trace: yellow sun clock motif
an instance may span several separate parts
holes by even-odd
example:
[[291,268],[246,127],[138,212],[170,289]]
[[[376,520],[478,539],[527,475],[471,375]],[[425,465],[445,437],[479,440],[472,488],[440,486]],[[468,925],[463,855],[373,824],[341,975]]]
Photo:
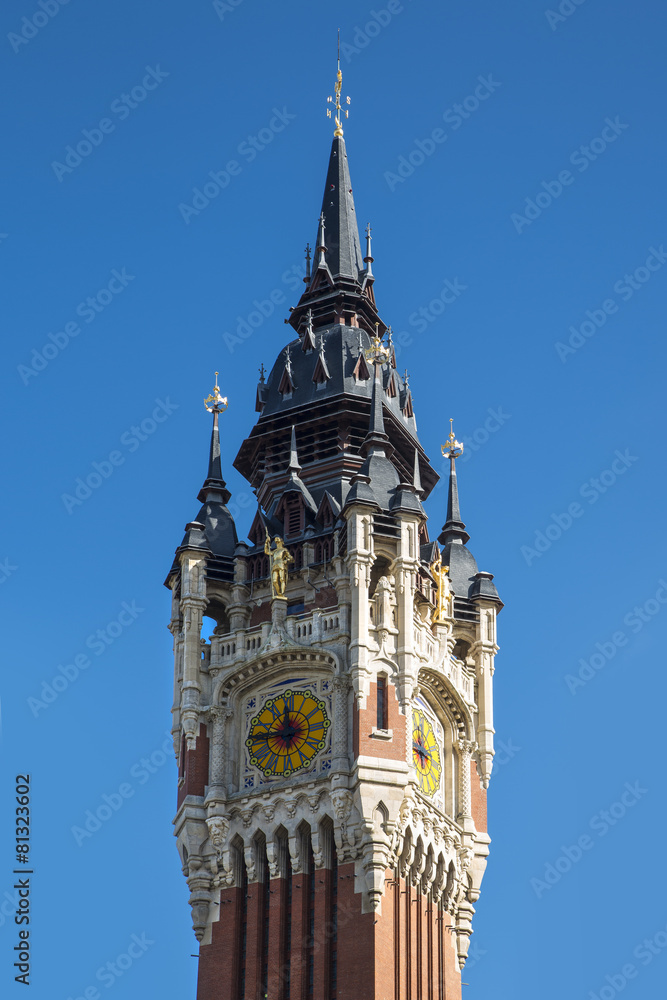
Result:
[[287,777],[300,770],[309,767],[316,754],[325,748],[326,732],[330,725],[326,710],[326,703],[318,699],[310,690],[298,691],[286,690],[281,695],[267,700],[258,715],[252,718],[246,744],[250,757],[250,763],[261,771],[265,777]]
[[421,789],[424,793],[431,797],[436,793],[440,786],[441,766],[440,750],[431,723],[424,713],[414,708],[413,716],[412,751],[413,763],[417,772]]

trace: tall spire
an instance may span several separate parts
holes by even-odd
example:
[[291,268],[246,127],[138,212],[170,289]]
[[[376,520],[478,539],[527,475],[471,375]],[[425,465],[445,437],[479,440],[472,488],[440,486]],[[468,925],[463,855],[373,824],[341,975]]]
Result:
[[448,498],[446,522],[438,539],[440,543],[444,545],[451,541],[458,539],[465,545],[469,540],[470,536],[465,530],[465,525],[461,520],[457,479],[455,461],[463,452],[463,444],[457,441],[453,432],[453,419],[450,419],[450,434],[446,444],[441,447],[443,457],[450,459],[450,468]]
[[379,335],[376,328],[376,334],[371,343],[371,347],[365,351],[366,359],[374,365],[374,378],[372,390],[371,411],[369,431],[362,445],[367,448],[372,445],[379,445],[385,448],[389,441],[385,431],[382,404],[383,389],[382,384],[382,365],[389,359],[389,352]]
[[226,410],[228,406],[227,396],[222,398],[218,384],[218,372],[215,372],[215,385],[212,393],[203,401],[207,410],[213,413],[213,422],[210,446],[208,470],[207,477],[198,496],[199,500],[204,504],[209,498],[211,493],[219,493],[222,497],[221,502],[225,505],[232,495],[226,488],[226,484],[222,476],[220,444],[218,419],[220,414]]
[[[349,112],[341,106],[342,76],[339,56],[335,89],[335,98],[329,97],[328,102],[334,105],[336,126],[331,151],[321,210],[326,226],[327,237],[326,260],[332,276],[342,275],[357,280],[364,267],[352,194],[352,189],[342,126],[343,114],[346,118]],[[327,115],[332,117],[332,109],[328,108]],[[320,248],[320,236],[318,232],[318,251]],[[344,102],[350,103],[349,96]]]

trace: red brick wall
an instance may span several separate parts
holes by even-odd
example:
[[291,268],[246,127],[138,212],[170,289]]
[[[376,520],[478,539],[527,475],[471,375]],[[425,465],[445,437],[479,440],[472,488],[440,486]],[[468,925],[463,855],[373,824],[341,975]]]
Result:
[[451,917],[447,912],[442,914],[444,965],[444,1000],[461,1000],[461,976],[458,966],[456,936],[452,928]]
[[245,971],[245,1000],[259,1000],[263,964],[262,947],[262,931],[264,903],[263,895],[265,890],[262,882],[256,882],[248,884],[247,895],[246,948]]
[[306,944],[307,938],[308,902],[308,876],[304,874],[293,874],[292,879],[292,907],[290,969],[290,1000],[307,1000],[306,985],[307,961],[307,953]]
[[[338,974],[337,1000],[461,1000],[461,982],[450,916],[439,909],[403,878],[395,885],[393,872],[387,870],[381,911],[362,913],[362,893],[357,891],[353,861],[338,868],[338,927],[337,936]],[[308,902],[308,875],[294,875],[292,897],[291,1000],[307,1000],[307,953],[312,946],[314,957],[314,1000],[328,1000],[331,927],[328,923],[332,872],[315,869],[315,931],[311,938],[307,924]],[[242,889],[222,889],[219,923],[213,923],[212,944],[201,948],[197,1000],[238,1000],[238,963]],[[275,879],[270,881],[269,954],[268,996],[273,1000],[284,1000],[284,955],[286,902],[286,879]],[[260,1000],[262,884],[250,883],[247,893],[246,1000]]]
[[252,628],[265,622],[271,621],[271,604],[269,600],[265,600],[263,604],[260,606],[253,604],[250,620],[249,627]]
[[305,603],[305,612],[308,613],[314,610],[320,609],[324,609],[333,611],[337,609],[338,605],[338,597],[335,588],[328,586],[318,590],[313,601]]
[[[284,994],[284,975],[283,960],[285,952],[286,938],[287,894],[287,881],[284,877],[270,880],[268,972],[267,992],[269,997],[278,1000],[283,1000]],[[221,998],[225,993],[220,993]]]
[[372,729],[377,726],[377,682],[371,682],[369,697],[366,700],[366,708],[360,709],[355,704],[354,721],[354,757],[362,755],[395,760],[405,760],[406,752],[406,717],[400,710],[394,686],[389,682],[387,686],[388,698],[388,728],[394,731],[391,741],[378,739],[371,736]]
[[197,994],[197,1000],[213,1000],[218,997],[225,997],[231,1000],[237,996],[238,964],[241,904],[240,888],[228,888],[221,891],[219,921],[212,924],[212,944],[200,946]]
[[338,983],[337,1000],[373,1000],[375,993],[374,981],[375,973],[374,921],[376,917],[373,913],[361,914],[361,893],[355,893],[355,867],[353,862],[339,866],[338,897]]
[[178,809],[187,795],[204,796],[209,774],[209,739],[206,733],[206,726],[201,723],[194,750],[185,749],[185,761],[184,782],[179,786],[177,802]]
[[483,786],[477,768],[476,760],[471,760],[471,812],[477,831],[487,831],[487,791]]
[[313,1000],[329,1000],[330,996],[329,984],[331,931],[327,926],[331,909],[331,887],[332,873],[330,869],[316,869],[313,874],[315,882],[314,929],[312,944],[314,959],[314,983]]

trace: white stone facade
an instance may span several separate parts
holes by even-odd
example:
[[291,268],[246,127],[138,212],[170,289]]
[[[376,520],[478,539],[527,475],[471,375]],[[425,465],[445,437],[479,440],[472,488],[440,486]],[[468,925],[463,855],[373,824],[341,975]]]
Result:
[[[315,868],[327,864],[325,831],[332,831],[338,863],[355,862],[355,884],[365,911],[382,908],[388,869],[429,893],[453,916],[460,967],[466,959],[474,903],[478,897],[489,845],[488,835],[474,825],[472,801],[475,765],[485,787],[489,782],[493,758],[492,678],[496,651],[495,604],[480,597],[475,601],[476,621],[451,618],[443,624],[431,625],[432,605],[417,588],[417,576],[426,569],[419,559],[420,515],[401,512],[396,516],[393,536],[374,522],[373,511],[360,503],[344,509],[345,525],[335,531],[335,555],[330,565],[290,572],[286,601],[271,601],[269,581],[255,581],[251,596],[243,553],[235,561],[235,582],[228,584],[206,580],[206,553],[195,549],[180,551],[180,588],[175,574],[171,627],[174,636],[175,670],[173,733],[177,758],[184,745],[194,750],[202,723],[209,736],[209,776],[205,796],[186,795],[174,821],[183,868],[190,887],[194,929],[200,942],[209,943],[212,923],[218,919],[223,889],[238,883],[240,864],[244,864],[249,883],[257,878],[256,845],[265,842],[270,877],[281,877],[280,853],[287,846],[292,872],[303,871],[303,830],[309,830]],[[251,712],[268,693],[296,683],[313,689],[326,705],[330,725],[324,747],[305,770],[285,779],[268,779],[251,767],[245,744]],[[369,733],[378,752],[354,756],[354,715],[367,706],[377,675],[385,676],[396,692],[405,731],[406,759],[396,760],[388,752],[400,734],[378,730]],[[418,703],[431,716],[441,749],[443,779],[432,799],[421,793],[412,760],[412,707]],[[337,604],[297,615],[285,615],[287,605],[313,601],[316,589],[334,587]],[[209,605],[225,609],[224,623],[209,640],[200,631]],[[250,628],[251,613],[271,604],[271,620]],[[339,551],[346,533],[346,551]],[[464,657],[453,656],[455,645]]]

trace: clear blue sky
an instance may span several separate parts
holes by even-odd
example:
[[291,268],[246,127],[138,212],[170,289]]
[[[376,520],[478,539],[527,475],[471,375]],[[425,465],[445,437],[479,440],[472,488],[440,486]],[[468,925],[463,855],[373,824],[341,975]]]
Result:
[[[373,224],[377,300],[383,317],[404,340],[398,364],[409,369],[421,439],[436,464],[451,418],[468,445],[459,475],[462,510],[481,569],[493,571],[503,600],[496,678],[497,738],[505,747],[488,795],[492,852],[478,909],[464,996],[518,1000],[611,997],[657,997],[667,974],[664,853],[649,847],[665,826],[661,733],[667,565],[664,535],[664,317],[667,300],[665,161],[665,10],[654,0],[632,8],[619,0],[562,3],[547,17],[545,0],[436,5],[417,0],[370,4],[158,2],[70,3],[6,0],[0,18],[3,141],[0,264],[4,275],[2,397],[5,413],[1,596],[5,608],[1,812],[13,821],[13,777],[29,770],[33,787],[33,999],[73,1000],[94,984],[115,998],[194,997],[196,945],[172,831],[177,775],[160,749],[170,726],[172,666],[168,592],[161,587],[205,473],[210,423],[202,405],[216,369],[231,405],[224,419],[224,467],[243,536],[250,525],[253,497],[230,463],[253,422],[257,366],[270,363],[289,337],[282,321],[298,287],[289,274],[314,239],[331,134],[324,101],[333,88],[336,27],[343,40],[344,91],[353,97],[346,136],[359,219]],[[5,917],[0,928],[0,980],[5,996],[23,996],[11,966],[17,928]],[[29,704],[65,668],[79,662],[81,674],[35,715]],[[106,797],[119,806],[95,834],[78,843],[73,831]],[[0,898],[12,888],[12,829],[5,821],[0,831]],[[272,293],[279,303],[248,339],[236,329]],[[136,958],[121,976],[96,981],[96,971],[126,953],[134,934]],[[79,503],[65,499],[96,465],[101,484]],[[427,502],[433,530],[445,520],[445,490]],[[194,188],[216,193],[193,214]]]

